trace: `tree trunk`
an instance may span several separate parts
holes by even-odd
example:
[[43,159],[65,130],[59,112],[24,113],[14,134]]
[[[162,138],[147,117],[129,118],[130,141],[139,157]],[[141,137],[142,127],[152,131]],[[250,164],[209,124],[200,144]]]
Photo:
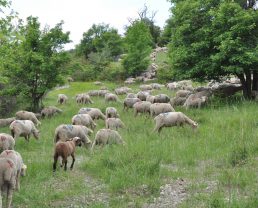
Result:
[[251,99],[252,97],[252,85],[251,74],[250,72],[246,72],[245,77],[244,74],[239,74],[238,77],[240,79],[243,89],[243,95],[245,99]]
[[252,87],[252,91],[257,91],[258,89],[258,75],[257,71],[253,71],[253,78]]

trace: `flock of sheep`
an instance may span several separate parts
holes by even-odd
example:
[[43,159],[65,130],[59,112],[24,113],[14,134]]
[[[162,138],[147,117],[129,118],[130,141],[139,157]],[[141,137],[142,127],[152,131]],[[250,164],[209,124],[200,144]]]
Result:
[[[140,91],[134,94],[131,88],[125,87],[121,87],[114,90],[114,94],[104,87],[99,90],[94,90],[76,95],[75,99],[78,104],[94,104],[91,97],[98,96],[104,97],[105,102],[118,102],[123,103],[123,111],[127,111],[132,108],[136,117],[139,114],[149,114],[155,120],[155,125],[154,132],[160,132],[163,127],[181,126],[185,124],[190,125],[194,130],[198,127],[197,123],[181,112],[175,112],[174,107],[180,105],[184,106],[187,109],[191,107],[201,107],[206,103],[213,92],[211,87],[203,87],[193,88],[191,81],[184,81],[169,83],[166,85],[167,89],[176,91],[176,96],[172,98],[165,94],[152,95],[153,90],[159,90],[166,86],[157,83],[140,85]],[[126,145],[126,143],[122,138],[118,131],[119,128],[125,128],[126,126],[120,118],[118,111],[115,107],[107,107],[104,114],[100,109],[91,107],[82,107],[78,113],[71,118],[71,124],[62,124],[55,128],[54,141],[55,145],[54,156],[53,171],[56,171],[58,158],[62,158],[61,166],[67,169],[67,159],[70,155],[73,159],[70,169],[72,169],[75,161],[75,156],[74,154],[76,146],[85,146],[93,151],[96,145],[119,144]],[[21,155],[14,149],[16,139],[23,136],[28,142],[32,134],[38,140],[40,131],[36,128],[42,123],[37,119],[46,117],[49,118],[64,111],[54,106],[50,106],[43,109],[40,114],[26,111],[18,111],[15,118],[0,119],[0,127],[9,126],[11,134],[0,133],[0,147],[3,151],[0,155],[0,190],[7,190],[7,207],[9,208],[12,200],[12,194],[15,189],[19,190],[19,179],[21,175],[25,175],[26,166],[23,162]],[[105,122],[105,127],[97,131],[93,143],[89,138],[93,133],[97,125],[95,121],[102,118]],[[69,97],[63,94],[58,94],[58,105],[65,105]],[[117,95],[124,95],[126,96],[122,102]],[[2,207],[2,200],[0,200],[0,207]],[[99,81],[94,84],[101,84]]]

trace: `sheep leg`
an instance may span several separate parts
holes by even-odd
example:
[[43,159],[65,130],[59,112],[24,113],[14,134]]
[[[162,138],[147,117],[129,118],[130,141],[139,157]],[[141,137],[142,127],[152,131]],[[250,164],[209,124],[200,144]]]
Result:
[[56,153],[54,156],[53,171],[56,171],[56,164],[58,159],[58,155]]
[[11,206],[13,192],[13,189],[9,186],[7,189],[7,206],[5,207],[10,208]]
[[75,156],[73,152],[71,155],[71,156],[73,160],[71,165],[70,170],[74,169],[73,168],[73,167],[75,160]]
[[17,172],[16,179],[16,190],[19,191],[20,189],[20,172],[21,171]]
[[67,158],[63,158],[62,164],[63,162],[64,166],[64,169],[66,172],[67,168]]
[[0,188],[0,208],[2,208],[2,193]]

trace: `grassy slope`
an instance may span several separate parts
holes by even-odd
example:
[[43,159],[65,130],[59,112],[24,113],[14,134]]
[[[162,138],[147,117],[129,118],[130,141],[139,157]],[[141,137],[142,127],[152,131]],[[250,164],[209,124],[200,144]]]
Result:
[[[197,121],[200,127],[195,134],[190,127],[178,128],[165,128],[160,135],[151,133],[154,126],[152,119],[141,116],[134,118],[131,109],[128,113],[123,112],[121,103],[106,104],[103,98],[93,98],[95,103],[89,106],[99,107],[103,112],[107,106],[113,106],[117,108],[128,129],[120,130],[122,136],[128,144],[126,147],[112,146],[97,150],[91,155],[87,149],[79,148],[77,152],[77,159],[74,171],[66,171],[58,170],[56,174],[52,174],[53,137],[55,128],[61,123],[70,123],[71,117],[76,114],[81,106],[76,105],[73,98],[75,94],[96,88],[92,83],[72,83],[70,88],[50,92],[45,100],[45,105],[55,105],[58,92],[69,95],[69,103],[64,106],[57,106],[64,110],[63,114],[52,118],[42,120],[41,137],[37,142],[33,137],[28,144],[22,137],[17,141],[16,150],[21,153],[28,168],[28,175],[21,180],[21,192],[15,192],[14,203],[15,207],[57,207],[60,201],[60,207],[67,205],[70,197],[88,195],[93,191],[85,182],[85,177],[88,175],[107,185],[107,191],[112,197],[109,203],[109,207],[127,207],[129,202],[133,203],[136,207],[159,194],[159,187],[166,181],[180,177],[192,183],[187,192],[191,194],[189,199],[183,203],[181,207],[200,207],[201,204],[205,207],[242,207],[246,206],[253,207],[257,204],[258,141],[257,104],[253,102],[232,102],[226,103],[214,102],[202,110],[194,109],[186,112],[189,117]],[[216,181],[218,186],[210,193],[205,192],[206,184],[210,181]],[[148,186],[148,194],[137,194],[144,183]],[[97,129],[104,127],[104,121],[97,121]],[[111,83],[106,83],[110,89],[114,89],[115,85]],[[177,168],[171,169],[165,168],[163,163]],[[90,207],[104,207],[104,204],[94,204]],[[1,132],[9,132],[8,128],[2,128]],[[175,110],[185,112],[181,107]],[[171,96],[172,92],[162,91]],[[239,165],[233,166],[234,162],[239,162]],[[75,203],[80,204],[80,200]],[[123,198],[118,196],[122,194]]]

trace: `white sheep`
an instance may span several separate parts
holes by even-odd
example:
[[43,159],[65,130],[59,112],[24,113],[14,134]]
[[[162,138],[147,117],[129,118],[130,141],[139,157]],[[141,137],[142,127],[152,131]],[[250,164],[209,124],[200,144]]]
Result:
[[193,94],[192,96],[190,95],[186,100],[183,106],[187,109],[186,110],[190,108],[191,107],[198,107],[200,110],[201,106],[203,106],[206,102],[207,104],[208,98],[207,96],[197,97],[196,98]]
[[96,125],[96,124],[93,120],[89,114],[76,114],[78,115],[74,115],[72,118],[72,124],[75,125],[82,125],[92,129],[93,130],[95,129]]
[[151,116],[156,116],[160,114],[160,113],[173,112],[175,111],[173,107],[168,103],[155,103],[151,104],[150,108],[150,112]]
[[169,96],[165,94],[158,94],[160,95],[155,95],[154,98],[153,103],[168,103],[170,100]]
[[5,127],[10,125],[15,119],[15,117],[11,117],[11,118],[0,119],[0,127]]
[[112,93],[107,93],[105,96],[105,101],[108,102],[114,101],[115,102],[119,101],[118,96]]
[[66,103],[68,99],[68,97],[64,94],[58,94],[58,98],[57,103],[60,104],[66,104]]
[[46,107],[41,110],[41,116],[44,117],[49,117],[47,118],[54,116],[56,114],[64,112],[60,109],[54,106],[49,106],[47,107]]
[[128,108],[133,108],[133,106],[136,102],[140,102],[141,100],[138,98],[126,98],[123,103],[124,105],[123,111],[124,110],[126,110],[124,109],[128,110]]
[[36,115],[32,112],[26,111],[20,111],[16,112],[16,119],[19,120],[31,120],[36,126],[41,125],[41,122],[37,119]]
[[150,115],[150,107],[152,103],[147,101],[140,101],[142,102],[137,102],[133,105],[134,111],[134,116],[137,116],[139,112],[140,113],[149,113]]
[[13,137],[11,135],[4,133],[0,133],[0,149],[3,150],[13,150],[15,145],[15,141]]
[[169,112],[167,113],[162,113],[155,117],[154,119],[156,123],[156,125],[153,131],[157,131],[160,133],[163,127],[181,126],[182,126],[185,124],[191,125],[192,128],[195,129],[198,127],[198,123],[192,120],[184,114],[181,112]]
[[118,118],[107,118],[105,124],[106,124],[106,128],[109,129],[113,129],[117,130],[119,128],[125,128],[125,124]]
[[119,115],[116,108],[112,107],[107,107],[106,110],[106,118],[118,118],[119,116]]
[[20,136],[23,136],[28,142],[32,133],[36,139],[39,139],[39,130],[37,130],[34,124],[31,120],[14,120],[10,125],[11,134],[15,140]]
[[126,144],[123,140],[122,138],[117,131],[109,129],[100,129],[96,134],[95,139],[94,141],[91,149],[93,150],[95,146],[95,145],[99,145],[103,146],[109,144],[121,144],[125,145]]
[[104,114],[102,113],[100,109],[96,108],[81,108],[78,113],[79,114],[89,114],[92,118],[93,120],[97,119],[101,119],[105,120],[106,118]]

